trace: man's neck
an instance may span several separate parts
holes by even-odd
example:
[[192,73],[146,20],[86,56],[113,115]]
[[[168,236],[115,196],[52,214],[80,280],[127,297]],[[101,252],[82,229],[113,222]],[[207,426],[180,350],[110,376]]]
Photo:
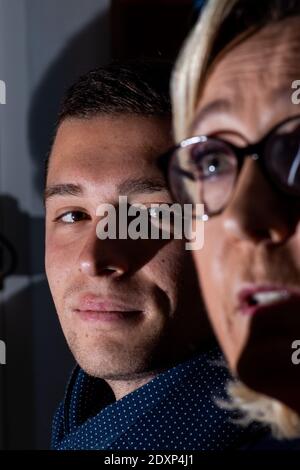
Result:
[[153,379],[158,373],[153,372],[146,376],[139,378],[119,380],[106,380],[107,384],[109,385],[113,392],[117,401],[120,399],[139,388],[147,383]]
[[[198,344],[193,345],[193,347],[186,347],[185,351],[180,356],[178,353],[178,348],[175,352],[174,355],[169,357],[163,364],[161,363],[159,369],[153,370],[143,374],[139,378],[139,376],[124,378],[114,379],[110,378],[108,379],[104,379],[111,389],[115,396],[115,399],[118,400],[122,398],[126,395],[134,391],[149,382],[161,372],[177,365],[188,359],[196,354],[200,349]],[[201,350],[205,350],[210,348],[211,346],[215,344],[214,340],[212,341],[210,337],[206,342],[201,345]]]

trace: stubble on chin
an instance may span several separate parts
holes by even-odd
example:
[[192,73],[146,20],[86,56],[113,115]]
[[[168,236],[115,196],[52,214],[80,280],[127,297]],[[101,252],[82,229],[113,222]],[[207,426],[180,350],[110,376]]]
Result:
[[143,343],[132,344],[132,341],[124,339],[124,343],[104,337],[92,338],[86,333],[81,332],[80,335],[74,331],[68,331],[65,335],[69,347],[76,361],[83,370],[89,375],[106,380],[130,380],[140,378],[147,375],[158,368],[155,364],[154,353],[159,348],[158,339],[150,336],[144,338]]

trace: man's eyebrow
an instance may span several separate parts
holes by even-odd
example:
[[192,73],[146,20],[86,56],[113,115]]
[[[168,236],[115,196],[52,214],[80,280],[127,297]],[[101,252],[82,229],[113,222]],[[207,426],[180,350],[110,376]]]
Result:
[[213,101],[202,108],[196,116],[193,122],[192,126],[192,130],[196,130],[197,128],[205,118],[212,114],[220,113],[224,113],[229,111],[233,108],[231,104],[228,100],[224,99],[219,99],[214,101]]
[[149,193],[158,192],[166,189],[166,182],[162,179],[150,179],[140,178],[138,179],[128,179],[124,181],[119,185],[118,190],[121,195],[140,193]]
[[[162,179],[150,179],[140,178],[138,179],[128,179],[124,181],[119,185],[118,190],[119,193],[124,195],[128,194],[141,193],[149,193],[158,192],[166,189],[166,182]],[[52,185],[46,188],[44,194],[44,202],[53,197],[58,196],[79,196],[83,194],[83,189],[81,185],[75,184],[66,183],[64,184],[58,184]]]
[[49,186],[45,189],[44,196],[44,202],[45,202],[50,198],[54,197],[55,196],[77,196],[82,195],[83,191],[82,187],[80,185],[76,184],[57,184]]

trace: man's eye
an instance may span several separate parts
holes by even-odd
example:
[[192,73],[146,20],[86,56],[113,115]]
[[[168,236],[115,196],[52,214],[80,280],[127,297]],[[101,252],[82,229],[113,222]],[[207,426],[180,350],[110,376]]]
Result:
[[158,207],[151,207],[147,209],[148,213],[148,219],[151,224],[157,227],[160,227],[161,230],[167,230],[171,227],[173,227],[175,223],[181,224],[183,217],[181,206],[177,204],[169,204],[164,203],[162,208],[162,204]]
[[159,213],[160,213],[158,208],[156,207],[151,207],[147,208],[147,210],[149,219],[154,219],[152,218],[157,219],[159,217]]
[[147,208],[148,216],[149,220],[155,221],[158,220],[163,217],[167,217],[170,216],[170,208],[172,207],[168,207],[166,203],[164,203],[164,207],[160,206],[161,207],[155,207],[155,206]]
[[79,211],[70,211],[63,214],[56,219],[56,221],[61,222],[65,224],[73,224],[80,221],[85,220],[88,218],[87,214],[83,212]]

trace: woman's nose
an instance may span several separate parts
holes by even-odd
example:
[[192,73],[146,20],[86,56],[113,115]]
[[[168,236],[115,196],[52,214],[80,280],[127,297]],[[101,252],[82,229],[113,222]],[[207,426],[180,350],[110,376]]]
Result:
[[255,160],[250,160],[245,162],[244,166],[239,176],[232,198],[223,214],[223,225],[226,232],[229,236],[241,240],[246,239],[251,240],[257,243],[265,241],[275,243],[282,243],[294,233],[297,227],[298,219],[296,212],[295,202],[282,193],[269,182]]

